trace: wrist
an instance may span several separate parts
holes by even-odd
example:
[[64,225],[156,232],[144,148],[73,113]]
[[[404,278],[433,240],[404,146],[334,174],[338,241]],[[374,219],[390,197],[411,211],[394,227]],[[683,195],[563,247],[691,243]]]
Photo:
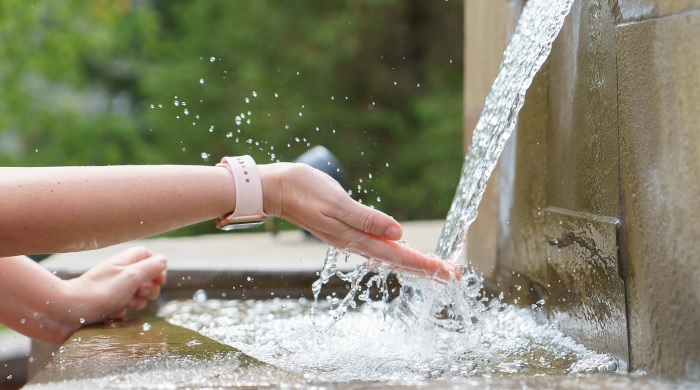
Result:
[[263,207],[268,216],[281,217],[284,207],[283,199],[284,195],[284,188],[283,183],[285,167],[291,163],[272,163],[270,164],[266,164],[258,165],[258,169],[260,174],[263,192]]

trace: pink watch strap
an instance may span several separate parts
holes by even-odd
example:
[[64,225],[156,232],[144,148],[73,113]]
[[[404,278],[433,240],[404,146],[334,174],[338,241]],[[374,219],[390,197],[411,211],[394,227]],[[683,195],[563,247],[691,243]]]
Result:
[[261,179],[256,165],[252,157],[247,155],[232,157],[224,157],[217,166],[222,166],[228,168],[233,177],[236,189],[235,210],[230,214],[222,217],[217,220],[217,226],[221,225],[220,227],[230,224],[264,220],[266,215],[263,209],[263,196]]

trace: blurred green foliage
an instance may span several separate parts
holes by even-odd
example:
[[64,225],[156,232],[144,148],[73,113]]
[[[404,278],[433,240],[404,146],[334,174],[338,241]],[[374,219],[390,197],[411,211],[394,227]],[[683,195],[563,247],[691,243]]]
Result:
[[[313,145],[325,145],[342,161],[352,196],[387,212],[400,220],[444,218],[453,197],[462,161],[462,2],[413,0],[297,0],[293,1],[251,0],[142,0],[48,1],[2,0],[0,10],[0,165],[80,165],[168,163],[213,164],[222,156],[249,153],[260,163],[293,160]],[[210,232],[211,224],[182,230],[180,234]]]

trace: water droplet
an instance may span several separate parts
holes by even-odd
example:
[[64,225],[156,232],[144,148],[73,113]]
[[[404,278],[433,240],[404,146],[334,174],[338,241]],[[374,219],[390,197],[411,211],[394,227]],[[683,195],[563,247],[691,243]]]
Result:
[[209,58],[210,62],[212,62],[216,61],[216,58],[213,56]]
[[205,161],[203,162],[208,162],[210,157],[210,154],[206,153],[207,152],[202,152],[201,154],[201,158]]
[[200,84],[204,84],[205,82],[203,78],[200,78],[199,81]]
[[202,289],[198,289],[193,295],[193,300],[198,303],[202,303],[207,300],[207,296],[206,292]]
[[85,318],[82,318],[82,316],[79,320],[80,324],[85,324],[86,322]]

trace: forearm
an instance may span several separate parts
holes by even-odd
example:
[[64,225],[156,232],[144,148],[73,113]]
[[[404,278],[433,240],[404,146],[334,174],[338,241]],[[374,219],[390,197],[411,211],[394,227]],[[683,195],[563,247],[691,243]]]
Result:
[[191,224],[215,218],[232,211],[235,206],[235,188],[229,172],[224,168],[200,166],[160,166],[67,167],[45,168],[0,168],[0,256],[39,253],[52,253],[92,249],[156,234]]
[[60,318],[68,317],[70,308],[65,305],[64,294],[64,282],[49,271],[40,266],[30,259],[22,256],[0,258],[0,293],[4,298],[0,308],[0,323],[31,337],[39,336],[46,340],[48,335],[55,335],[57,342],[79,326],[79,322],[67,327],[65,321],[56,320]]

